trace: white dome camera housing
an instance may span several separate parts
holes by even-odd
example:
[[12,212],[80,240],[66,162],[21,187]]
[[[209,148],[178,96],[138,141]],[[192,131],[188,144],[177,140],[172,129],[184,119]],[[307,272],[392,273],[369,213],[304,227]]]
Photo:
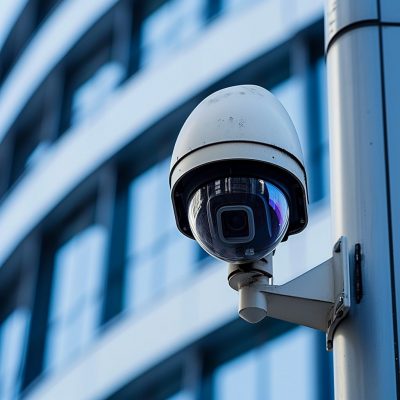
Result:
[[197,106],[186,120],[178,136],[172,156],[170,174],[171,195],[178,229],[185,235],[196,240],[211,255],[231,263],[247,263],[262,259],[273,251],[280,242],[289,236],[303,230],[307,224],[307,185],[302,152],[298,137],[290,117],[279,101],[266,89],[253,85],[243,85],[225,88],[210,95]]

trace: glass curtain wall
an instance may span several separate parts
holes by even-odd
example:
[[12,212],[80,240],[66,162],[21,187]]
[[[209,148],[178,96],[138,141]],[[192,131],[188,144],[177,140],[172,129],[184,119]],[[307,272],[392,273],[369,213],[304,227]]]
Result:
[[10,314],[0,325],[0,399],[5,400],[12,400],[17,399],[21,382],[21,378],[23,363],[25,357],[26,347],[27,332],[29,320],[29,314],[27,310],[21,309],[17,309]]
[[167,398],[166,400],[192,400],[193,398],[193,397],[190,392],[185,391],[181,391]]
[[[190,41],[200,30],[203,23],[204,9],[206,4],[204,0],[168,0],[163,2],[160,6],[144,18],[142,22],[141,43],[141,65],[146,66],[160,62],[163,59],[171,56],[171,51],[181,47]],[[149,2],[149,7],[155,2]]]
[[321,177],[321,197],[329,197],[330,190],[329,181],[330,168],[329,153],[329,129],[328,124],[327,101],[326,63],[325,65],[325,59],[321,58],[315,62],[315,69],[317,88],[317,103],[319,106],[319,112],[318,129],[319,133],[316,147],[314,152],[315,156],[314,157],[320,165]]
[[42,106],[39,106],[32,115],[22,120],[22,124],[16,128],[15,132],[13,132],[14,140],[12,155],[10,177],[9,176],[8,188],[11,188],[24,174],[35,166],[46,152],[50,145],[48,138],[46,138],[47,133],[46,118],[45,111]]
[[227,13],[240,11],[242,9],[247,8],[253,4],[261,2],[261,0],[219,0],[221,3],[221,8],[223,12],[229,12]]
[[45,364],[47,368],[58,368],[78,354],[82,352],[91,341],[95,333],[100,321],[105,252],[107,235],[104,227],[97,225],[92,225],[74,236],[58,249],[55,256],[52,291],[50,306],[49,322],[47,334],[47,344],[45,358]]
[[317,336],[314,330],[303,328],[297,328],[261,345],[218,367],[213,374],[213,400],[261,400],[265,399],[272,400],[314,400],[318,397],[317,367],[316,343]]
[[83,121],[91,115],[97,112],[105,105],[107,100],[118,86],[124,77],[125,71],[122,65],[115,61],[110,61],[99,67],[81,86],[80,86],[75,90],[72,97],[71,112],[71,125],[75,125]]
[[[79,47],[73,50],[70,56],[71,60],[70,65],[66,66],[64,87],[63,104],[60,133],[64,133],[68,129],[78,124],[86,122],[87,119],[105,109],[107,103],[115,91],[126,77],[126,66],[117,58],[116,53],[117,44],[115,42],[115,34],[111,22],[105,21],[101,32],[100,37],[95,40],[83,51]],[[87,40],[91,38],[89,33]]]
[[[326,86],[325,77],[325,60],[319,59],[314,63],[309,66],[309,71],[306,78],[310,80],[312,84],[305,82],[305,76],[292,76],[271,89],[272,93],[280,100],[289,114],[294,124],[299,137],[303,152],[306,168],[308,175],[308,185],[309,199],[311,203],[326,198],[329,194],[329,143],[327,121]],[[313,87],[313,92],[306,90]]]
[[177,230],[173,213],[168,182],[169,170],[169,158],[150,168],[133,180],[128,189],[128,227],[127,231],[126,278],[125,303],[129,309],[136,310],[150,302],[158,295],[168,293],[189,277],[194,270],[199,254],[199,250],[196,243],[180,234]]

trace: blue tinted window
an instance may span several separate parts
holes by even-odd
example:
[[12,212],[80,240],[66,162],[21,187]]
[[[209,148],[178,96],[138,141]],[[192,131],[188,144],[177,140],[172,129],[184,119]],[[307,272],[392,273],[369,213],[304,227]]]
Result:
[[20,386],[21,372],[25,352],[27,331],[29,317],[27,311],[20,309],[15,311],[4,321],[0,325],[0,398],[3,400],[10,400],[17,399]]
[[261,391],[267,395],[262,396],[272,400],[283,400],[287,399],[306,400],[312,400],[317,398],[317,390],[318,384],[317,379],[319,367],[316,362],[317,358],[316,354],[317,348],[320,344],[317,340],[316,332],[310,329],[304,328],[298,328],[277,338],[263,346],[261,353],[263,375],[259,378],[262,380]]
[[213,399],[220,400],[260,400],[264,399],[275,400],[312,400],[317,398],[317,381],[316,348],[316,334],[310,329],[298,328],[266,343],[261,347],[252,350],[228,362],[217,369],[213,377]]
[[321,156],[320,162],[321,164],[322,177],[323,181],[321,190],[322,190],[321,196],[329,196],[330,185],[329,184],[329,178],[330,174],[329,167],[330,163],[329,156],[329,132],[328,121],[327,98],[326,66],[325,61],[322,57],[317,63],[316,68],[316,76],[318,91],[318,97],[320,109],[319,110],[320,115],[318,128],[319,146],[318,152]]
[[[313,84],[307,85],[303,76],[293,76],[274,87],[271,91],[276,95],[283,105],[292,119],[300,140],[308,179],[308,193],[311,202],[317,201],[325,197],[329,192],[329,152],[327,118],[326,101],[325,63],[322,59],[317,62],[316,66],[313,65],[310,73]],[[306,90],[310,88],[310,93]],[[311,87],[317,90],[311,90]]]
[[100,226],[91,226],[73,237],[58,250],[55,256],[53,286],[50,307],[46,354],[46,366],[51,368],[60,366],[72,357],[82,351],[92,339],[99,321],[103,279],[103,268],[106,244],[106,229]]
[[258,370],[261,367],[259,357],[256,350],[253,350],[240,356],[218,368],[214,376],[214,394],[213,398],[216,400],[249,400],[258,399]]
[[98,111],[102,107],[103,107],[107,100],[122,80],[124,76],[124,69],[122,65],[116,62],[109,62],[102,66],[84,83],[75,91],[72,98],[71,111],[71,124],[74,125],[84,120],[92,114]]
[[191,393],[184,391],[180,391],[182,392],[177,393],[174,395],[167,398],[166,400],[191,400],[193,399],[193,395]]
[[252,5],[252,4],[261,2],[261,0],[221,0],[222,5],[221,9],[225,12],[235,12],[245,8],[245,9]]
[[170,55],[171,50],[178,48],[187,43],[200,29],[202,22],[204,4],[202,0],[167,0],[143,21],[142,30],[142,53],[141,64],[146,65],[154,63],[159,61],[165,57]]
[[307,157],[308,143],[307,121],[306,120],[307,111],[305,103],[304,81],[299,77],[291,77],[274,87],[271,91],[278,98],[285,108],[293,122],[300,140],[301,145],[304,156]]
[[48,149],[50,145],[50,141],[43,138],[45,134],[43,126],[46,125],[43,123],[45,116],[42,110],[38,110],[30,120],[24,122],[22,126],[16,131],[15,142],[13,150],[11,166],[11,172],[8,183],[10,187],[16,183],[29,169],[34,167],[37,164]]
[[128,308],[137,309],[149,302],[158,294],[167,292],[173,289],[175,285],[183,282],[192,272],[199,253],[196,243],[180,234],[176,227],[170,196],[170,191],[168,183],[169,167],[169,159],[154,166],[139,176],[131,183],[128,193],[129,213],[128,218],[126,276],[125,302]]

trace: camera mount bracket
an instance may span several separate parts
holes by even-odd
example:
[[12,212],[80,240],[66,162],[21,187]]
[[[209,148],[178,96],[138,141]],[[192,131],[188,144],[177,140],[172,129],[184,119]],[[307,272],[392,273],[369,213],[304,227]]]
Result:
[[228,280],[231,287],[239,292],[239,316],[250,323],[258,322],[267,316],[317,329],[326,332],[326,347],[328,351],[332,350],[334,333],[338,325],[346,316],[350,308],[351,303],[349,255],[347,237],[341,237],[333,247],[333,254],[331,258],[303,274],[282,285],[273,285],[272,254],[263,259],[256,262],[245,264],[229,264],[229,271]]

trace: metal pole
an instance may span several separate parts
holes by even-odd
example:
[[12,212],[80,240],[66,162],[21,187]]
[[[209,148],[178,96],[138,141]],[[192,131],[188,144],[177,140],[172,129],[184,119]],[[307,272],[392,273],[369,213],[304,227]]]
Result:
[[344,1],[328,0],[326,8],[326,43],[328,82],[331,159],[331,200],[333,216],[334,237],[347,236],[352,259],[357,258],[356,245],[360,244],[361,260],[353,277],[353,286],[358,298],[354,298],[349,316],[339,325],[334,337],[334,362],[335,398],[342,400],[357,400],[400,399],[398,338],[400,302],[400,50],[400,2],[387,0],[360,0]]

